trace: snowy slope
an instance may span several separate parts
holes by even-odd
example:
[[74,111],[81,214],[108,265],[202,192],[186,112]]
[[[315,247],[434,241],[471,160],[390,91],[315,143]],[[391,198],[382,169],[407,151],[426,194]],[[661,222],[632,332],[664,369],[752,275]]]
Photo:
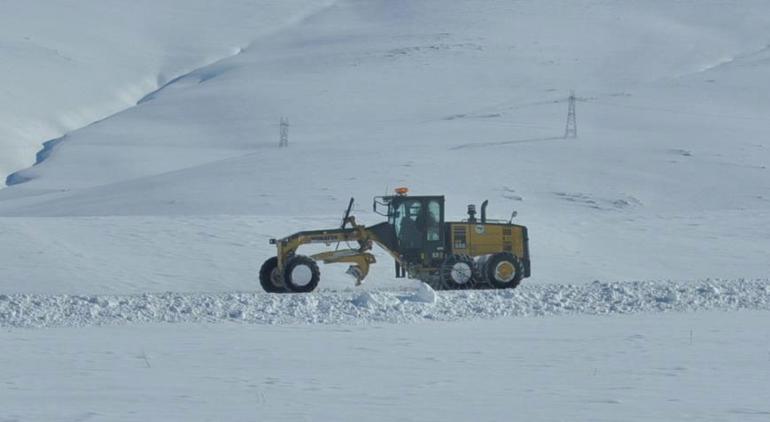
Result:
[[[256,276],[264,259],[276,253],[269,239],[305,228],[338,227],[342,212],[335,215],[311,217],[241,216],[160,216],[0,218],[0,233],[3,239],[0,266],[0,293],[73,294],[79,295],[175,292],[201,292],[260,291]],[[684,215],[674,218],[655,216],[629,218],[620,213],[608,219],[602,215],[571,215],[550,221],[525,215],[519,219],[530,226],[534,274],[526,284],[606,282],[641,280],[701,280],[709,278],[767,278],[768,231],[766,213],[730,212],[705,217]],[[392,258],[376,247],[377,264],[373,265],[365,285],[365,289],[396,288],[413,288],[416,282],[393,278]],[[322,266],[320,289],[342,290],[353,286],[352,278],[344,274],[346,265]],[[302,249],[309,252],[324,250],[321,246]],[[359,213],[367,221],[375,221],[371,215]],[[555,221],[568,227],[554,226]]]
[[[255,270],[270,250],[261,240],[308,228],[327,226],[352,194],[359,199],[358,217],[371,224],[380,219],[367,211],[369,198],[397,185],[409,185],[415,193],[447,194],[449,217],[461,219],[465,204],[490,199],[490,214],[505,219],[515,207],[532,234],[534,281],[577,282],[600,280],[766,277],[769,258],[770,178],[766,120],[770,99],[766,94],[770,32],[768,2],[585,1],[514,2],[490,0],[461,2],[423,1],[340,1],[266,34],[252,32],[238,55],[195,69],[144,98],[134,107],[64,136],[41,164],[11,175],[12,186],[0,191],[0,214],[13,217],[84,216],[76,221],[3,219],[12,251],[43,250],[51,239],[70,239],[72,227],[80,227],[74,249],[82,249],[83,265],[75,255],[72,272],[61,272],[62,255],[35,256],[35,268],[55,270],[60,276],[7,282],[12,291],[125,292],[187,289],[190,278],[207,279],[189,289],[222,290],[253,288]],[[136,223],[149,220],[190,245],[199,265],[191,267],[161,256],[178,256],[178,245],[148,234],[139,249],[123,247],[142,230]],[[119,259],[154,274],[118,287],[111,269],[116,249],[123,249]],[[560,139],[566,114],[565,98],[572,88],[578,93],[579,140]],[[279,116],[290,117],[290,149],[276,149]],[[233,239],[233,248],[198,240],[200,231]],[[3,267],[7,281],[27,277],[16,264]],[[393,281],[385,270],[371,281],[387,284]],[[110,241],[100,235],[107,220],[112,234]],[[91,267],[99,277],[84,276],[81,267]],[[60,289],[63,284],[77,284],[82,288]],[[51,238],[37,233],[44,225]],[[240,225],[244,219],[261,225]]]
[[0,171],[5,175],[32,165],[42,142],[51,140],[132,106],[146,94],[193,69],[235,54],[257,37],[290,25],[323,6],[324,1],[298,0],[269,0],[228,2],[226,7],[209,1],[141,0],[128,2],[111,0],[43,1],[3,0],[0,5],[0,71],[2,78],[0,109]]

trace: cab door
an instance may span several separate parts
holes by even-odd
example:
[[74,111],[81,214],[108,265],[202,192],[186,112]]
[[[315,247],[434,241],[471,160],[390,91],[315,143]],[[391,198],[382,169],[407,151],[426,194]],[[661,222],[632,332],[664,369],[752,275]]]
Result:
[[420,226],[424,209],[422,200],[416,198],[404,198],[394,203],[393,218],[392,223],[395,230],[398,246],[399,253],[406,258],[407,262],[414,263],[418,262],[420,257],[420,253],[424,245],[424,237]]
[[391,223],[395,230],[399,248],[400,254],[404,256],[408,262],[427,265],[436,260],[443,260],[444,242],[443,224],[444,216],[444,206],[443,197],[406,197],[393,204],[393,210]]
[[429,197],[424,200],[424,245],[423,249],[424,253],[423,261],[425,265],[434,266],[444,260],[444,246],[445,242],[444,235],[444,202],[443,197]]

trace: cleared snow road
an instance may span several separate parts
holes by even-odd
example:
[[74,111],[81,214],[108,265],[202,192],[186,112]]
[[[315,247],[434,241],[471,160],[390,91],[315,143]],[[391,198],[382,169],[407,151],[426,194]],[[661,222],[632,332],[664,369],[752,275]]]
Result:
[[466,319],[518,316],[577,314],[620,314],[646,312],[679,312],[701,310],[770,309],[770,280],[708,280],[697,282],[652,282],[594,283],[586,285],[524,285],[515,290],[435,292],[425,285],[416,290],[386,290],[368,291],[351,289],[344,291],[324,291],[303,295],[281,295],[258,293],[177,293],[99,296],[51,295],[0,295],[0,327],[44,327],[119,324],[131,322],[198,322],[237,321],[258,324],[357,324],[375,322],[399,323],[426,320],[448,321]]

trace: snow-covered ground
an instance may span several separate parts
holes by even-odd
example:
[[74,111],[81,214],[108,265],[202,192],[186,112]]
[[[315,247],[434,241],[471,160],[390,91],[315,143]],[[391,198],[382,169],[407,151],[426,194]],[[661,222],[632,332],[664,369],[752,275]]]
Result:
[[[199,0],[36,2],[0,0],[0,171],[8,183],[0,197],[0,420],[504,420],[766,420],[770,411],[770,336],[768,329],[770,238],[770,4],[766,1],[634,0],[248,0],[220,3]],[[490,216],[507,219],[514,208],[530,232],[534,276],[513,292],[431,292],[414,281],[393,279],[391,260],[381,251],[365,286],[354,288],[341,267],[323,266],[319,293],[274,296],[259,291],[256,274],[263,260],[275,253],[266,240],[300,230],[337,226],[349,196],[357,197],[356,216],[368,225],[381,221],[369,208],[369,199],[403,184],[417,194],[446,194],[448,218],[462,218],[466,204],[490,199]],[[576,91],[578,139],[563,139],[568,94]],[[280,117],[290,118],[289,148],[277,149]]]
[[163,324],[0,331],[1,380],[0,417],[10,421],[92,420],[97,421],[254,421],[452,421],[487,420],[568,421],[766,421],[770,412],[770,333],[766,312],[743,311],[597,316],[548,317],[354,326],[270,326],[233,323],[211,324]]

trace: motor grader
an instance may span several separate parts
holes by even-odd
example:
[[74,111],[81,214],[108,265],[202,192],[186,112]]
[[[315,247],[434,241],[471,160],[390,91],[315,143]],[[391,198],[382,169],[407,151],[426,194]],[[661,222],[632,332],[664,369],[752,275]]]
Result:
[[[517,287],[522,279],[530,276],[530,266],[527,227],[511,223],[516,211],[508,221],[487,219],[486,212],[488,201],[483,202],[478,220],[475,205],[468,205],[468,218],[457,222],[444,221],[444,196],[409,196],[407,188],[398,188],[394,195],[374,197],[373,212],[386,217],[387,221],[368,227],[358,224],[354,216],[350,215],[354,201],[351,197],[340,228],[322,230],[302,231],[281,239],[269,239],[277,248],[277,255],[265,261],[259,275],[261,285],[265,291],[273,293],[310,292],[316,288],[321,278],[317,261],[327,264],[338,263],[351,264],[347,271],[355,280],[356,285],[360,285],[376,260],[371,251],[375,243],[392,256],[395,262],[395,277],[419,279],[439,290],[494,288],[503,289]],[[297,254],[299,246],[320,243],[330,246],[336,243],[337,249],[308,256]],[[355,246],[340,249],[342,243]]]

